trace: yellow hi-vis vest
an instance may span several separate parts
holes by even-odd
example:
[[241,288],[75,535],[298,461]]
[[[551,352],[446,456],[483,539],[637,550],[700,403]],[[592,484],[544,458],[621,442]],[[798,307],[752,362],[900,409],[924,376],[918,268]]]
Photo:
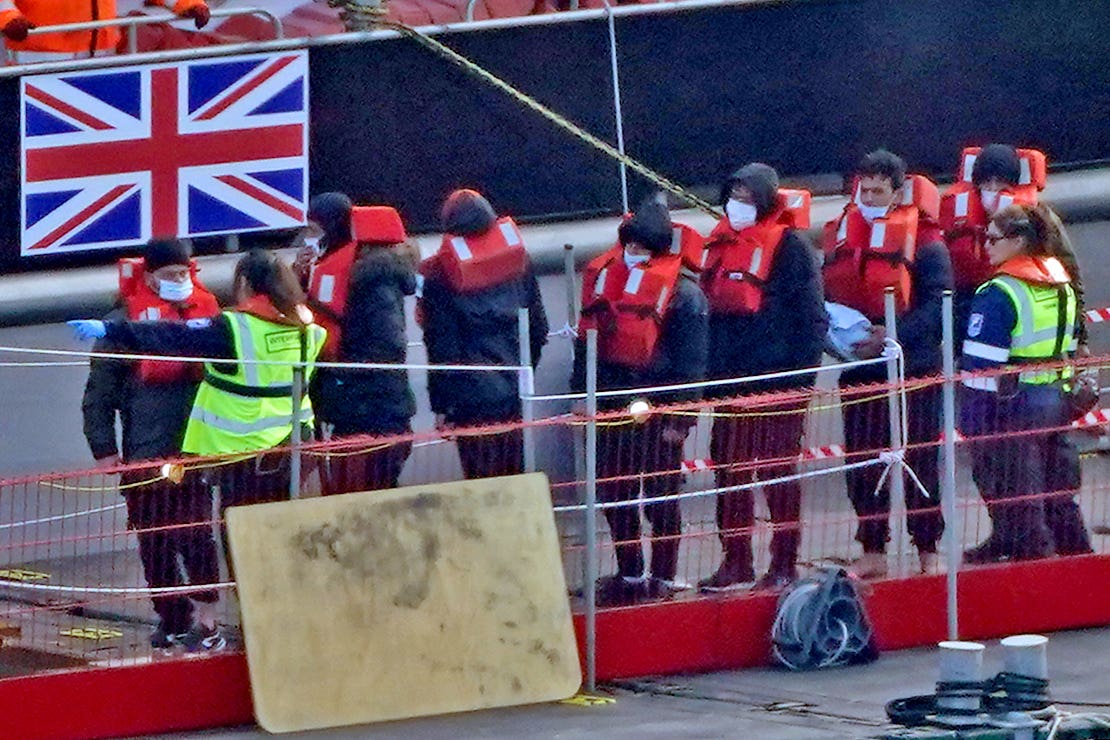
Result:
[[259,451],[277,446],[291,438],[293,406],[293,363],[307,362],[301,411],[301,423],[312,424],[313,414],[307,389],[316,361],[326,339],[326,330],[312,323],[304,333],[304,346],[302,355],[301,330],[296,327],[271,322],[246,313],[230,311],[224,313],[231,329],[236,360],[278,362],[290,364],[259,364],[235,363],[233,373],[221,372],[233,363],[205,365],[205,377],[198,390],[184,438],[183,452],[198,455]]
[[[1070,284],[1048,285],[1028,282],[1011,275],[1002,274],[996,276],[978,288],[979,292],[994,284],[1008,295],[1015,308],[1017,320],[1011,334],[1009,360],[1027,364],[1044,363],[1063,358],[1066,353],[1076,350],[1075,330],[1078,308],[1076,293]],[[1049,384],[1071,375],[1070,370],[1060,371],[1055,370],[1037,371],[1030,370],[1020,372],[1018,379],[1023,384]]]

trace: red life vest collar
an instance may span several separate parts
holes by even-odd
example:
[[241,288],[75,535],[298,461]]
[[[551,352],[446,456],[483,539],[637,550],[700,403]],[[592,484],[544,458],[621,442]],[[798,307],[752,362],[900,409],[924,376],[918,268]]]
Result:
[[528,259],[522,236],[515,222],[510,217],[502,217],[490,228],[481,234],[467,235],[444,234],[440,249],[437,255],[440,268],[445,278],[454,290],[464,294],[482,291],[522,277],[528,269]]
[[1024,255],[1019,255],[1005,262],[996,268],[995,275],[1008,275],[1029,283],[1052,286],[1068,284],[1072,281],[1065,267],[1057,258],[1051,257]]
[[309,305],[319,317],[319,323],[328,331],[322,354],[325,359],[338,359],[341,342],[342,323],[349,294],[350,274],[359,252],[359,245],[353,241],[341,247],[328,251],[313,267],[309,282],[308,295]]

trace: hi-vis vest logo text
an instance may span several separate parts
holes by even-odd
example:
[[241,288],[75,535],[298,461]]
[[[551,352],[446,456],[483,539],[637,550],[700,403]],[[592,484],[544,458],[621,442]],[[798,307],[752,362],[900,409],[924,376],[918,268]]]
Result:
[[299,347],[299,333],[295,331],[283,331],[265,334],[265,340],[268,352],[274,353],[289,349]]

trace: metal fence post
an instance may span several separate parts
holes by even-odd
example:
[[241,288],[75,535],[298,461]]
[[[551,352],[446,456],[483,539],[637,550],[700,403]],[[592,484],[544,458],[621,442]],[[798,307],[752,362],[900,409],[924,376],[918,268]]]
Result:
[[522,435],[524,471],[528,473],[536,472],[536,461],[534,431],[532,423],[534,419],[534,412],[532,398],[535,394],[530,335],[530,325],[529,310],[525,308],[518,308],[518,319],[519,363],[521,367],[519,374],[519,394],[521,398],[523,427]]
[[585,582],[582,589],[586,604],[586,690],[593,692],[596,688],[596,598],[595,585],[597,578],[596,543],[597,483],[597,378],[598,348],[597,331],[591,328],[586,335],[586,403],[587,423],[586,432],[585,551]]
[[[617,148],[622,157],[625,153],[621,96],[614,14],[609,0],[603,0],[607,13],[610,50],[611,72],[613,87],[614,112],[616,124]],[[622,161],[619,165],[623,214],[629,212],[627,165]]]
[[299,499],[300,491],[301,463],[301,450],[302,444],[301,433],[302,417],[301,410],[304,392],[304,365],[297,364],[293,368],[293,382],[292,401],[293,399],[290,470],[290,499]]
[[564,270],[567,306],[567,325],[574,328],[577,324],[578,310],[578,302],[580,298],[580,294],[577,288],[576,269],[574,253],[574,244],[564,244]]
[[943,391],[943,472],[941,498],[942,512],[945,523],[947,618],[947,634],[949,640],[959,640],[958,615],[958,571],[960,564],[960,550],[957,535],[956,476],[955,360],[953,303],[953,291],[945,290],[942,301],[942,342],[944,382]]
[[[901,456],[905,451],[901,410],[901,394],[905,393],[905,388],[899,385],[899,358],[892,352],[887,361],[888,400],[890,435],[890,448],[896,455],[888,477],[890,488],[891,509],[904,503],[904,462]],[[884,295],[885,325],[886,336],[893,341],[898,342],[894,288],[887,287]]]

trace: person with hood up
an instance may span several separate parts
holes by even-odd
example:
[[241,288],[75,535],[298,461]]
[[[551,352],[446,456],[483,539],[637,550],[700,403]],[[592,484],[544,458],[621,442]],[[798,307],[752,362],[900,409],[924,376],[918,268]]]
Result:
[[[618,244],[589,263],[583,277],[582,312],[570,386],[575,393],[586,390],[586,331],[598,330],[598,390],[608,390],[692,383],[705,380],[708,345],[708,305],[694,273],[684,265],[682,255],[672,250],[673,226],[662,199],[654,197],[644,201],[618,228]],[[668,598],[683,586],[676,581],[681,530],[681,513],[678,499],[644,503],[644,513],[652,528],[650,567],[645,575],[638,498],[642,481],[644,498],[653,499],[679,493],[684,443],[697,414],[666,414],[634,415],[632,423],[600,427],[597,434],[598,500],[626,505],[604,508],[616,552],[617,574],[601,578],[595,586],[600,606],[617,606],[645,599]],[[697,389],[652,396],[651,404],[662,405],[699,400],[701,393]],[[603,408],[613,410],[628,407],[631,396],[619,396],[603,400]]]
[[[318,238],[319,257],[308,244],[297,256],[301,274],[307,272],[308,304],[329,335],[320,359],[325,361],[404,364],[407,350],[404,298],[415,294],[418,251],[410,242],[397,210],[384,206],[353,206],[348,196],[340,193],[324,193],[310,200],[308,239]],[[313,406],[325,438],[364,436],[401,438],[360,442],[365,452],[341,449],[321,467],[324,495],[395,487],[412,447],[410,420],[417,409],[405,370],[319,368],[310,387]]]
[[[111,469],[124,464],[172,458],[180,454],[183,436],[201,377],[199,364],[151,360],[133,361],[92,358],[82,404],[85,435],[98,468]],[[119,484],[126,503],[128,527],[135,532],[145,579],[149,588],[167,588],[219,582],[218,557],[211,527],[212,495],[206,486],[180,486],[151,468],[122,471]],[[217,300],[196,277],[196,268],[187,244],[175,239],[150,241],[141,259],[125,259],[120,262],[120,306],[106,316],[105,321],[172,319],[181,321],[212,318],[220,313]],[[179,645],[191,650],[200,647],[201,625],[214,623],[217,591],[199,591],[188,594],[155,595],[151,601],[160,621],[151,639],[152,647],[167,650]],[[120,353],[125,349],[103,338],[93,346],[96,353]],[[116,418],[122,427],[122,450],[117,444]]]
[[[475,190],[455,190],[442,206],[441,217],[444,235],[439,251],[421,265],[423,285],[417,308],[430,364],[520,366],[518,309],[528,308],[532,365],[537,366],[548,335],[548,324],[537,281],[519,230],[510,217],[498,218],[489,201]],[[437,429],[517,423],[522,417],[517,370],[507,371],[434,371],[429,373],[428,390]],[[519,428],[492,434],[466,433],[455,438],[463,473],[468,479],[518,474],[523,471],[523,434]]]
[[[732,174],[722,191],[726,212],[707,240],[702,283],[709,302],[709,378],[716,380],[819,367],[828,323],[817,255],[794,218],[808,224],[808,215],[791,212],[787,196],[780,192],[777,172],[766,164],[752,163]],[[797,471],[795,461],[800,454],[809,394],[802,391],[779,403],[759,405],[754,416],[744,416],[744,405],[722,404],[713,425],[710,456],[717,468],[716,479],[720,488],[753,483],[752,461],[785,460],[781,465],[759,467],[760,478],[788,477]],[[723,562],[714,574],[699,584],[705,590],[732,589],[755,581],[751,529],[754,523],[754,491],[746,489],[721,493],[717,499],[717,520],[723,552]],[[782,588],[797,579],[797,560],[800,541],[801,483],[796,480],[763,487],[774,528],[770,544],[771,560],[768,572],[754,584],[756,588]],[[816,375],[808,375],[715,388],[713,393],[723,398],[740,393],[769,393],[812,386]]]

